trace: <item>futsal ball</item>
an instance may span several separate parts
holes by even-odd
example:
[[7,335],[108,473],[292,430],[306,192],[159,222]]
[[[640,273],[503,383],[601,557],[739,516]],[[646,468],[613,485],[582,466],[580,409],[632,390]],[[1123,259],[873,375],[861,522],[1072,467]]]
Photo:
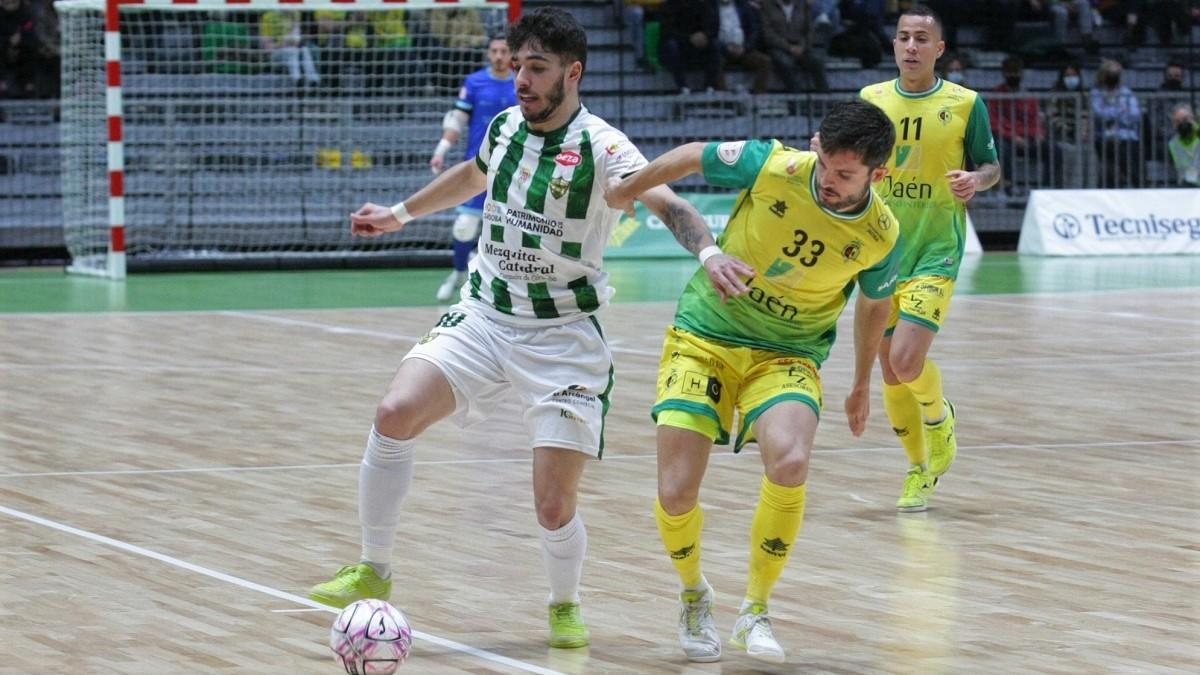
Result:
[[412,639],[412,631],[406,618],[402,612],[385,601],[376,599],[364,599],[349,605],[342,610],[334,621],[330,633],[330,645],[336,662],[340,664],[348,675],[392,675],[409,656]]

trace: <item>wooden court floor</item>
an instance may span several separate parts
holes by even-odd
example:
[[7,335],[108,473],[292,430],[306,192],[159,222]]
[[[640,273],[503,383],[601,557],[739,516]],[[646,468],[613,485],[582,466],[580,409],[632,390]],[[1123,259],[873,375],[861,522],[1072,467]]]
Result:
[[[730,650],[720,664],[688,665],[675,644],[676,578],[658,540],[651,511],[655,482],[653,428],[648,416],[661,337],[674,306],[663,302],[614,304],[602,318],[619,364],[605,457],[585,473],[580,511],[590,529],[583,602],[594,640],[585,651],[545,648],[545,585],[531,501],[529,456],[515,407],[475,430],[438,424],[423,437],[398,544],[394,603],[407,613],[419,635],[405,673],[1155,673],[1200,672],[1200,288],[1171,289],[958,297],[934,352],[959,413],[960,456],[925,514],[901,515],[892,508],[906,467],[876,392],[869,431],[857,440],[846,430],[841,407],[851,371],[851,317],[843,317],[841,340],[824,371],[826,407],[810,474],[808,511],[799,543],[770,605],[777,635],[789,653],[786,665],[768,668]],[[356,470],[376,402],[404,351],[438,318],[436,307],[385,309],[0,315],[0,673],[336,673],[326,642],[331,615],[304,599],[305,588],[357,557]],[[744,588],[748,533],[761,467],[753,447],[740,455],[715,452],[702,497],[706,509],[705,570],[718,592],[717,624],[727,633]]]

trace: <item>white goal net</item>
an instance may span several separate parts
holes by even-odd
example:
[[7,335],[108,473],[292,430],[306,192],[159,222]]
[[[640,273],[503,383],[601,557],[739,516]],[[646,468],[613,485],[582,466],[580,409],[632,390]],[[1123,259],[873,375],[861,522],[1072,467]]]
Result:
[[506,26],[508,6],[503,0],[406,0],[315,0],[126,0],[119,5],[119,50],[115,47],[103,0],[67,0],[56,3],[62,26],[62,129],[65,238],[75,271],[120,277],[127,261],[130,269],[385,264],[446,260],[452,213],[415,221],[397,235],[367,240],[350,237],[347,214],[366,199],[391,204],[430,179],[428,160],[441,133],[441,122],[466,75],[485,66],[486,37]]

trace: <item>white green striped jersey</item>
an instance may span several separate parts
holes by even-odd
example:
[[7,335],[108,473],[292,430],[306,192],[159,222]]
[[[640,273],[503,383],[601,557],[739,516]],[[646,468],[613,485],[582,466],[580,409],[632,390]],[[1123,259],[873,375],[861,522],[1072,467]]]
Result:
[[518,105],[501,112],[492,121],[475,160],[486,173],[488,185],[477,255],[469,265],[469,283],[462,288],[462,300],[480,302],[494,319],[510,324],[543,326],[567,323],[604,307],[613,293],[601,263],[611,230],[622,214],[606,206],[602,190],[609,177],[622,177],[645,167],[646,159],[625,135],[582,107],[565,126],[543,134],[528,127]]

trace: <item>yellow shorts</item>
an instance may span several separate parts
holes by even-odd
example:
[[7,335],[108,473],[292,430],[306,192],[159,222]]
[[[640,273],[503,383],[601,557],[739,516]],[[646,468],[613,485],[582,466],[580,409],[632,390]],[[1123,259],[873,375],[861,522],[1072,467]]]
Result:
[[926,327],[938,332],[947,315],[955,284],[953,279],[937,276],[921,276],[904,281],[898,284],[892,298],[892,307],[885,335],[891,335],[900,319],[907,320]]
[[722,445],[729,443],[735,408],[739,417],[739,427],[734,452],[740,451],[744,444],[753,441],[752,425],[761,414],[774,404],[784,401],[799,401],[809,406],[819,418],[822,402],[822,388],[817,366],[810,359],[790,354],[727,344],[707,339],[671,325],[667,331],[658,376],[656,401],[651,414],[658,424],[694,430]]

